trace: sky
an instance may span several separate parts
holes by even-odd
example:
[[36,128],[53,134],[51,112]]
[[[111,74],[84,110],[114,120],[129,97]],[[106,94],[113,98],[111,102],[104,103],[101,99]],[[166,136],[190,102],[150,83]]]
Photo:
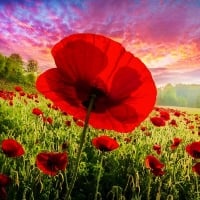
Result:
[[21,55],[24,60],[34,59],[38,61],[41,72],[49,68],[56,67],[51,52],[51,48],[58,42],[65,37],[75,33],[82,33],[86,32],[104,35],[122,44],[126,50],[130,52],[142,60],[151,72],[154,80],[158,87],[163,86],[168,83],[177,84],[177,83],[190,84],[200,84],[200,0],[0,0],[0,53],[7,56],[13,53],[17,53]]

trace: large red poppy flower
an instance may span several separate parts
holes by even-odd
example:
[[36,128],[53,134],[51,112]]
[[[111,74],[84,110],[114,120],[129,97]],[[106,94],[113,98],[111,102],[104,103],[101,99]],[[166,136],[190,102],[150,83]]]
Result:
[[101,151],[102,151],[106,152],[111,151],[118,148],[119,146],[119,145],[116,140],[108,136],[104,135],[103,136],[97,137],[92,140],[92,144],[98,149]]
[[23,147],[20,143],[13,139],[6,139],[2,141],[1,146],[3,153],[8,157],[18,157],[24,155],[25,152]]
[[58,172],[60,170],[65,170],[65,169],[67,165],[68,160],[67,153],[65,152],[61,153],[57,152],[42,152],[44,153],[39,153],[36,158],[36,164],[39,169],[45,174],[52,175],[50,176],[55,176]]
[[200,157],[200,142],[194,142],[192,143],[187,145],[186,148],[187,153],[191,156],[196,159],[199,159]]
[[74,34],[62,40],[53,47],[52,52],[57,68],[50,69],[40,75],[37,80],[36,85],[37,89],[47,97],[53,101],[61,110],[81,120],[84,120],[91,95],[96,95],[95,104],[91,113],[89,124],[96,128],[114,130],[120,132],[130,132],[144,120],[152,110],[156,99],[156,88],[150,72],[142,62],[124,49],[120,44],[110,39],[100,35],[90,34]]
[[157,158],[152,155],[147,155],[149,156],[146,156],[145,160],[145,164],[146,168],[149,168],[154,175],[157,176],[161,176],[165,173],[164,172],[162,168],[164,167],[164,164],[160,162]]
[[196,163],[192,168],[192,170],[198,174],[199,176],[200,174],[200,163]]

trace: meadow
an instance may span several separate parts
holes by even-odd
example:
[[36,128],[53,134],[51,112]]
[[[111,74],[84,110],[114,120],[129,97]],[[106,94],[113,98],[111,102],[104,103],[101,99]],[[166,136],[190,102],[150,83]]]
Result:
[[[200,115],[199,109],[194,110],[173,108],[163,107],[156,106],[149,116],[132,132],[127,134],[112,131],[96,129],[89,127],[83,151],[81,156],[81,160],[77,178],[71,197],[72,200],[87,200],[94,199],[95,193],[97,199],[110,200],[200,200],[200,169],[196,167],[200,157],[200,149],[199,145],[194,151],[193,154],[186,149],[187,146],[199,141],[200,133]],[[71,180],[78,147],[80,134],[84,123],[62,112],[49,101],[35,91],[22,87],[22,91],[16,91],[13,84],[5,87],[2,82],[0,92],[0,141],[12,138],[22,145],[24,150],[23,155],[15,157],[9,156],[1,149],[0,160],[0,173],[9,177],[9,180],[7,184],[0,182],[0,199],[17,200],[63,200],[69,184]],[[67,152],[67,165],[65,170],[59,170],[55,176],[46,174],[36,165],[36,156],[42,152]],[[106,135],[114,139],[119,145],[119,147],[110,151],[103,152],[96,148],[92,141],[94,138],[102,135]],[[153,121],[154,116],[160,118],[163,123]],[[43,113],[41,115],[33,110],[37,108]],[[153,157],[153,161],[147,160]]]

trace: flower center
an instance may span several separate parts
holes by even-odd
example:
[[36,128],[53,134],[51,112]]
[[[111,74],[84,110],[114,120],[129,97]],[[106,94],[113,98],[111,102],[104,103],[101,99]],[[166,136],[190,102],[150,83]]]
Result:
[[99,100],[106,97],[106,95],[101,89],[94,87],[93,86],[89,94],[87,99],[83,101],[82,100],[82,105],[86,108],[88,108],[90,101],[92,97],[95,97],[95,102],[92,109],[93,111],[96,110],[97,106],[96,105]]

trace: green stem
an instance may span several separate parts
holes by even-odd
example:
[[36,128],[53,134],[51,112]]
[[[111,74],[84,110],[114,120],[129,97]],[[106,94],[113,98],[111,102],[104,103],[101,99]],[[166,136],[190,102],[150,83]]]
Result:
[[100,159],[99,172],[97,177],[97,181],[95,195],[94,200],[97,200],[99,187],[100,180],[102,171],[103,166],[102,168],[103,161],[104,155],[103,151],[102,153],[101,151]]
[[90,101],[89,104],[86,115],[85,120],[84,126],[80,137],[80,145],[78,151],[77,159],[76,159],[74,171],[71,182],[70,182],[65,199],[66,200],[72,199],[71,198],[71,193],[73,189],[75,182],[76,181],[79,167],[79,164],[81,159],[81,155],[85,141],[87,132],[88,124],[90,116],[90,114],[92,110],[94,103],[94,101],[96,97],[96,95],[91,95]]

